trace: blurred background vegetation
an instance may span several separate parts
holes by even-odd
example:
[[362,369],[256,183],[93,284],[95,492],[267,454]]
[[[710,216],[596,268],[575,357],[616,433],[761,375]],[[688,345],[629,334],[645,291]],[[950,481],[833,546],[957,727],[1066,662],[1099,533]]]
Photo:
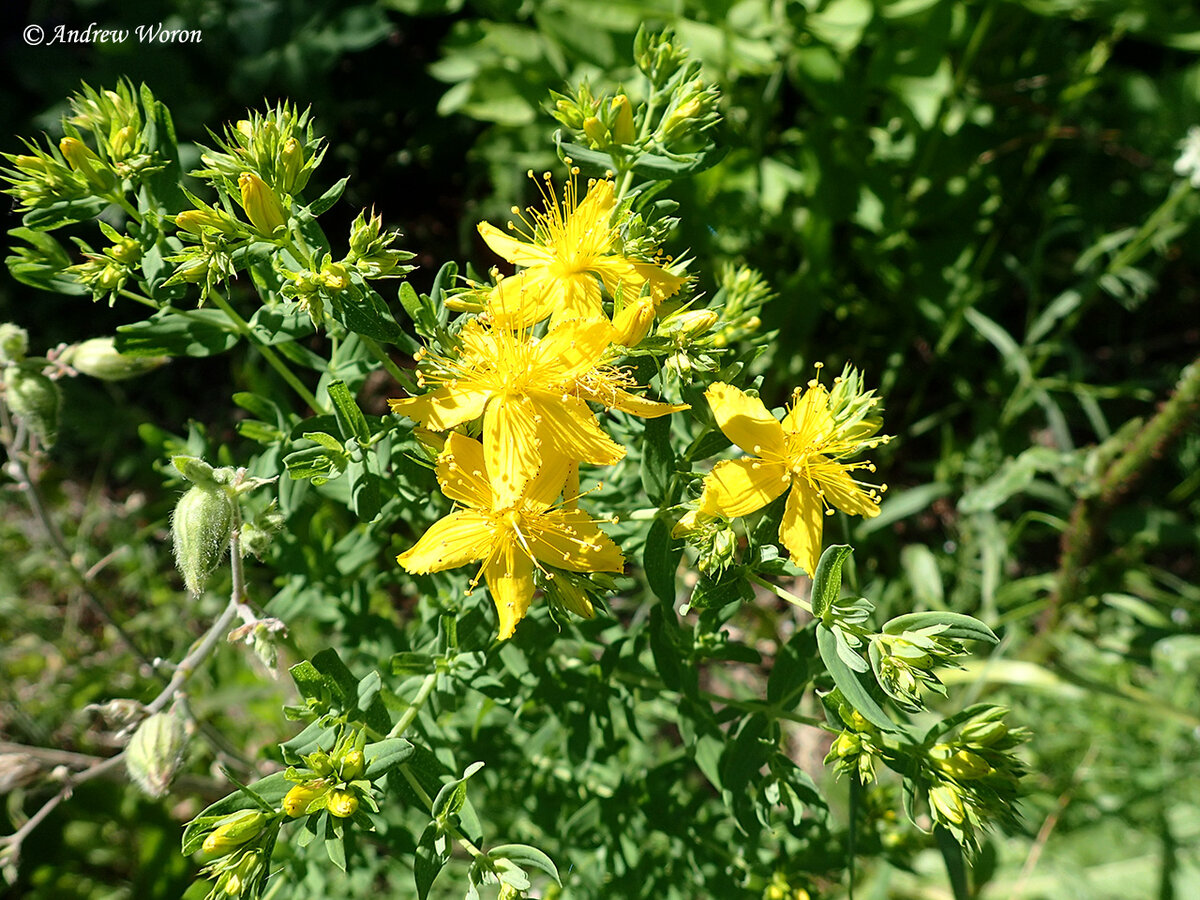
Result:
[[[762,392],[777,403],[822,360],[836,371],[852,360],[884,396],[893,442],[877,461],[890,488],[881,518],[851,525],[860,584],[886,615],[943,607],[980,616],[1005,638],[996,654],[953,680],[961,697],[1008,704],[1033,733],[1024,833],[997,837],[985,847],[975,878],[980,897],[1200,897],[1200,442],[1193,382],[1175,406],[1163,407],[1200,351],[1200,195],[1172,169],[1189,126],[1200,123],[1200,10],[1167,0],[879,0],[611,0],[36,0],[10,4],[0,61],[0,150],[53,128],[79,81],[110,88],[120,76],[147,83],[172,112],[184,151],[251,107],[285,98],[310,108],[331,149],[318,180],[352,176],[344,200],[326,216],[331,234],[373,205],[418,254],[414,285],[425,291],[445,259],[492,265],[473,225],[533,199],[525,172],[554,166],[547,92],[588,78],[599,89],[631,81],[631,39],[643,21],[670,25],[724,93],[718,141],[731,149],[719,166],[670,188],[682,224],[667,250],[703,260],[701,291],[714,293],[717,262],[738,261],[760,269],[779,296],[765,308],[763,328],[780,330]],[[148,379],[116,385],[68,380],[64,428],[43,483],[70,548],[119,601],[114,612],[146,657],[178,658],[188,643],[164,538],[172,496],[159,473],[164,435],[195,419],[216,443],[237,441],[229,396],[262,376],[245,354],[174,362]],[[0,735],[4,741],[106,756],[104,730],[85,705],[149,690],[148,671],[83,602],[18,493],[0,493]],[[56,811],[24,853],[20,892],[33,897],[179,897],[193,868],[178,852],[178,823],[204,804],[195,798],[164,808],[113,784],[92,783]],[[261,722],[276,722],[284,689],[222,656],[201,701],[236,763],[286,735],[265,733]],[[28,328],[37,352],[142,318],[141,311],[37,292],[0,275],[0,319]],[[109,28],[153,24],[202,30],[202,44],[25,45],[24,26],[84,28],[92,21]],[[936,856],[918,856],[911,871],[885,864],[886,844],[866,874],[878,897],[950,896]],[[296,644],[311,651],[336,632],[345,643],[375,624],[331,610],[293,629]],[[38,792],[10,759],[0,787],[17,804]],[[362,868],[337,893],[365,897],[373,875]],[[186,608],[184,618],[200,623],[215,610]],[[374,413],[394,386],[376,384]],[[306,889],[321,896],[323,872]]]

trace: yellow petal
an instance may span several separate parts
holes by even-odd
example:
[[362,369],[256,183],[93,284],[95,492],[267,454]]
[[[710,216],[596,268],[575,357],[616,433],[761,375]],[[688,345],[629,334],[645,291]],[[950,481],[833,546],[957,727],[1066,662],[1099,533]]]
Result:
[[762,457],[781,457],[784,451],[785,438],[783,429],[758,398],[751,397],[740,390],[725,383],[718,382],[711,385],[705,393],[720,429],[732,441],[748,453]]
[[482,443],[452,431],[437,462],[437,478],[444,494],[454,500],[469,506],[488,511],[493,510],[492,493],[485,462]]
[[746,515],[764,506],[783,493],[791,482],[785,464],[757,459],[739,459],[718,462],[704,480],[704,489],[700,504],[701,511],[710,515],[720,515],[730,518]]
[[552,301],[551,320],[553,325],[572,320],[579,319],[585,320],[606,319],[602,305],[601,286],[594,276],[586,272],[569,273],[552,275],[559,287]]
[[442,431],[475,419],[482,414],[490,395],[487,391],[447,383],[420,397],[388,401],[392,411],[412,418],[427,428],[437,431]]
[[632,263],[639,278],[650,285],[651,296],[657,303],[674,295],[687,282],[687,277],[675,275],[652,263]]
[[819,487],[829,504],[849,514],[871,518],[879,514],[880,510],[878,503],[872,499],[864,488],[855,483],[845,465],[820,456],[809,462],[809,474]]
[[488,299],[488,310],[496,324],[512,328],[527,328],[550,316],[561,296],[561,290],[554,279],[549,277],[547,268],[541,267],[526,270],[502,279],[490,293]]
[[[578,493],[578,463],[551,448],[542,447],[540,455],[540,465],[536,474],[529,482],[524,493],[525,502],[529,508],[540,511],[552,506],[560,495],[575,497]],[[565,493],[573,485],[574,489],[569,495]],[[574,470],[573,482],[571,475]]]
[[489,516],[474,510],[462,510],[452,513],[434,523],[412,548],[397,557],[397,562],[412,574],[424,574],[458,567],[487,556],[495,533]]
[[511,637],[517,624],[526,614],[534,592],[533,561],[508,538],[500,550],[484,567],[484,575],[498,612],[499,624],[499,640],[505,640]]
[[625,456],[625,448],[614,441],[598,426],[591,411],[582,400],[568,395],[557,396],[539,390],[530,397],[536,419],[538,436],[544,452],[554,451],[570,459],[580,460],[599,465],[612,465]]
[[633,415],[644,418],[656,418],[675,412],[691,408],[686,404],[673,404],[651,400],[641,396],[633,394],[622,389],[615,389],[606,404],[611,408]]
[[478,232],[490,249],[508,262],[527,267],[547,265],[553,261],[553,255],[545,248],[513,238],[489,223],[482,222],[477,225]]
[[492,494],[494,509],[502,509],[513,504],[539,469],[538,429],[535,421],[534,406],[526,395],[509,395],[496,398],[488,407],[484,417],[483,447]]
[[538,560],[552,566],[578,572],[621,572],[624,566],[624,558],[616,544],[595,525],[587,514],[578,509],[570,510],[561,509],[526,518],[524,525],[530,549]]
[[558,385],[573,381],[596,367],[605,351],[612,342],[613,332],[610,323],[606,320],[593,321],[572,321],[556,327],[537,343],[529,368],[537,372],[539,379],[545,384]]
[[827,441],[834,431],[835,425],[832,415],[829,410],[829,395],[823,385],[815,384],[807,388],[784,417],[782,427],[787,433],[796,435],[795,444],[802,447],[818,446]]
[[791,561],[803,569],[811,576],[815,574],[815,569],[822,550],[821,542],[825,509],[820,497],[807,483],[797,482],[790,492],[780,526],[779,535],[780,540],[788,551]]

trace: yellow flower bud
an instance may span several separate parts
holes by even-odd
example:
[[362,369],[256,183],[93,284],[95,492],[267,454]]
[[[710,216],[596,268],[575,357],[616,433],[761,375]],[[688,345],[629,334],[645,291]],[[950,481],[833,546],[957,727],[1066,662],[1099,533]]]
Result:
[[718,320],[717,312],[707,309],[696,309],[677,313],[664,320],[660,332],[665,335],[678,336],[685,338],[696,338],[709,331]]
[[607,147],[611,142],[611,137],[607,128],[596,116],[590,116],[583,121],[582,128],[586,136],[599,148]]
[[294,785],[285,796],[281,804],[284,812],[289,816],[294,818],[306,814],[313,802],[329,792],[329,786],[323,780]]
[[215,829],[206,836],[201,848],[204,853],[210,855],[225,854],[230,850],[255,838],[261,831],[267,820],[266,814],[257,810],[243,810],[229,816]]
[[359,801],[351,792],[343,790],[335,790],[330,794],[327,804],[327,808],[331,815],[341,818],[351,817],[358,809]]
[[636,134],[631,105],[627,96],[621,93],[613,98],[610,108],[617,112],[612,131],[613,140],[619,144],[632,144],[636,139]]
[[648,333],[655,317],[655,304],[651,298],[644,297],[625,305],[615,318],[613,342],[626,347],[633,347],[640,343]]
[[359,777],[363,772],[365,767],[363,754],[361,750],[355,749],[349,751],[343,756],[340,767],[340,776],[345,781],[351,781]]
[[64,137],[59,144],[60,150],[73,170],[82,174],[93,188],[101,192],[109,191],[115,184],[115,176],[92,150],[76,138]]
[[284,191],[290,194],[296,192],[303,186],[298,183],[303,170],[304,160],[303,149],[294,137],[288,139],[283,148],[281,156],[282,166],[282,177],[281,186]]
[[286,225],[287,217],[279,200],[267,184],[256,173],[244,172],[239,177],[242,205],[252,225],[264,236],[269,237],[279,228]]
[[228,235],[234,234],[240,230],[238,223],[226,214],[214,208],[206,208],[186,211],[175,216],[175,222],[178,228],[198,236],[203,234],[206,229],[216,230],[223,234]]
[[135,145],[137,132],[132,126],[125,126],[115,133],[109,143],[110,156],[116,160],[122,160],[131,152]]
[[959,780],[971,780],[983,777],[991,772],[991,767],[980,755],[964,749],[957,752],[945,759],[935,760],[935,766],[943,772],[952,777]]
[[929,790],[929,802],[934,814],[935,819],[957,825],[962,824],[965,818],[965,810],[957,791],[951,784],[937,784]]

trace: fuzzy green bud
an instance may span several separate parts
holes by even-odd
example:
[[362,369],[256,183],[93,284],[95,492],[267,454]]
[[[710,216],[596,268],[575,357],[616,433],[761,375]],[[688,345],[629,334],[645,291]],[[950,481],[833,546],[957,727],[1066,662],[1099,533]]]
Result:
[[221,563],[232,532],[233,506],[228,494],[222,487],[197,484],[184,494],[175,508],[172,518],[172,530],[176,563],[189,592],[195,596],[201,593],[210,575]]
[[157,798],[165,795],[181,763],[187,740],[186,730],[180,717],[172,712],[159,712],[150,716],[141,723],[128,744],[125,755],[126,769],[132,781],[148,795]]
[[327,802],[327,808],[330,814],[339,818],[347,818],[354,815],[360,805],[357,797],[349,791],[337,789],[331,792]]
[[170,360],[166,357],[156,356],[152,357],[132,356],[122,354],[116,349],[114,339],[110,337],[97,337],[69,347],[59,359],[81,373],[105,381],[118,381],[140,376],[160,367]]
[[14,323],[0,323],[0,362],[14,364],[22,362],[25,358],[28,348],[28,336],[27,331]]
[[279,228],[286,224],[287,218],[281,203],[269,186],[256,173],[244,172],[238,178],[242,205],[252,225],[265,237],[269,237]]
[[57,384],[41,372],[38,366],[27,363],[9,366],[4,375],[6,389],[5,398],[11,410],[39,440],[46,447],[53,446],[57,436],[61,406],[61,393]]
[[225,855],[231,850],[256,838],[262,831],[268,820],[265,814],[258,810],[242,810],[227,817],[210,833],[206,836],[201,848],[204,853],[210,855]]

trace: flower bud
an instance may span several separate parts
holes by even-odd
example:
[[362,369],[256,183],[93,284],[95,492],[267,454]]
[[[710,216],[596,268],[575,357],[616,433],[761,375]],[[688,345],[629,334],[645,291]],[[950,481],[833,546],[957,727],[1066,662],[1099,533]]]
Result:
[[145,719],[135,732],[127,747],[125,757],[126,769],[132,781],[147,794],[156,798],[165,795],[182,761],[182,756],[187,740],[184,724],[178,715],[172,712],[158,712]]
[[264,236],[269,237],[279,228],[286,224],[287,218],[281,203],[269,186],[255,173],[243,172],[239,177],[239,183],[242,205],[252,225]]
[[207,230],[214,230],[226,236],[237,234],[241,230],[240,223],[222,211],[214,208],[205,208],[184,211],[176,216],[174,220],[178,228],[199,236]]
[[231,536],[233,512],[232,500],[222,487],[196,484],[183,495],[172,514],[172,528],[176,562],[189,592],[197,596],[203,589],[210,575],[220,564]]
[[332,774],[334,767],[331,759],[328,753],[322,750],[318,750],[304,757],[304,760],[309,769],[310,769],[319,776],[324,777]]
[[361,750],[357,749],[352,749],[343,756],[340,766],[339,773],[343,781],[351,781],[360,777],[365,769],[364,756]]
[[328,786],[323,780],[294,785],[285,796],[281,804],[284,812],[289,816],[295,818],[306,814],[313,802],[325,796],[329,791]]
[[105,381],[119,381],[143,375],[169,362],[168,357],[147,357],[124,355],[116,349],[114,339],[110,337],[97,337],[69,347],[60,360],[83,374]]
[[327,804],[327,809],[331,815],[341,818],[347,818],[354,815],[359,806],[359,801],[355,795],[348,791],[338,789],[331,792]]
[[25,329],[13,323],[0,323],[0,362],[13,364],[23,362],[28,349],[28,335]]
[[349,274],[343,264],[330,262],[325,265],[318,276],[320,283],[330,291],[337,292],[345,290],[350,284]]
[[611,137],[608,129],[596,116],[589,116],[583,121],[582,129],[585,134],[597,148],[602,148],[609,146],[611,142]]
[[614,319],[614,330],[613,343],[627,347],[635,347],[646,337],[655,318],[655,304],[651,298],[644,297],[625,305]]
[[39,440],[46,447],[52,446],[56,440],[61,406],[61,395],[58,385],[42,373],[37,366],[25,363],[20,365],[10,365],[4,375],[6,390],[5,398],[11,410]]
[[282,169],[281,188],[287,193],[292,194],[297,192],[304,186],[300,180],[303,173],[304,159],[303,149],[293,136],[286,141],[281,155]]
[[115,160],[123,160],[131,151],[135,147],[137,130],[130,126],[125,126],[115,133],[109,143],[109,150],[111,157]]
[[211,855],[224,855],[234,848],[250,841],[260,834],[268,820],[265,814],[258,810],[242,810],[227,817],[210,833],[206,836],[201,848],[204,853]]
[[997,720],[993,721],[972,722],[963,727],[960,733],[960,738],[964,743],[979,747],[989,747],[997,743],[1009,734],[1009,729],[1003,721]]
[[952,785],[943,783],[929,789],[929,801],[935,820],[956,825],[962,824],[965,818],[965,810],[958,792]]
[[108,192],[115,184],[115,177],[100,158],[84,143],[73,137],[64,137],[59,144],[60,150],[73,170],[82,174],[91,186],[99,192]]
[[612,129],[613,140],[618,144],[632,144],[636,139],[636,134],[631,105],[628,97],[624,94],[618,94],[611,102],[610,109],[616,112],[616,116]]
[[695,309],[675,313],[664,320],[660,328],[660,334],[667,336],[677,336],[687,339],[692,339],[700,336],[709,331],[719,318],[715,311],[708,309]]
[[985,776],[991,772],[991,766],[979,755],[969,750],[961,749],[946,758],[934,760],[934,764],[939,770],[953,778],[960,781],[977,779]]
[[220,889],[228,896],[240,896],[254,887],[255,882],[260,876],[261,853],[257,849],[244,853],[234,867],[225,874],[223,884]]

